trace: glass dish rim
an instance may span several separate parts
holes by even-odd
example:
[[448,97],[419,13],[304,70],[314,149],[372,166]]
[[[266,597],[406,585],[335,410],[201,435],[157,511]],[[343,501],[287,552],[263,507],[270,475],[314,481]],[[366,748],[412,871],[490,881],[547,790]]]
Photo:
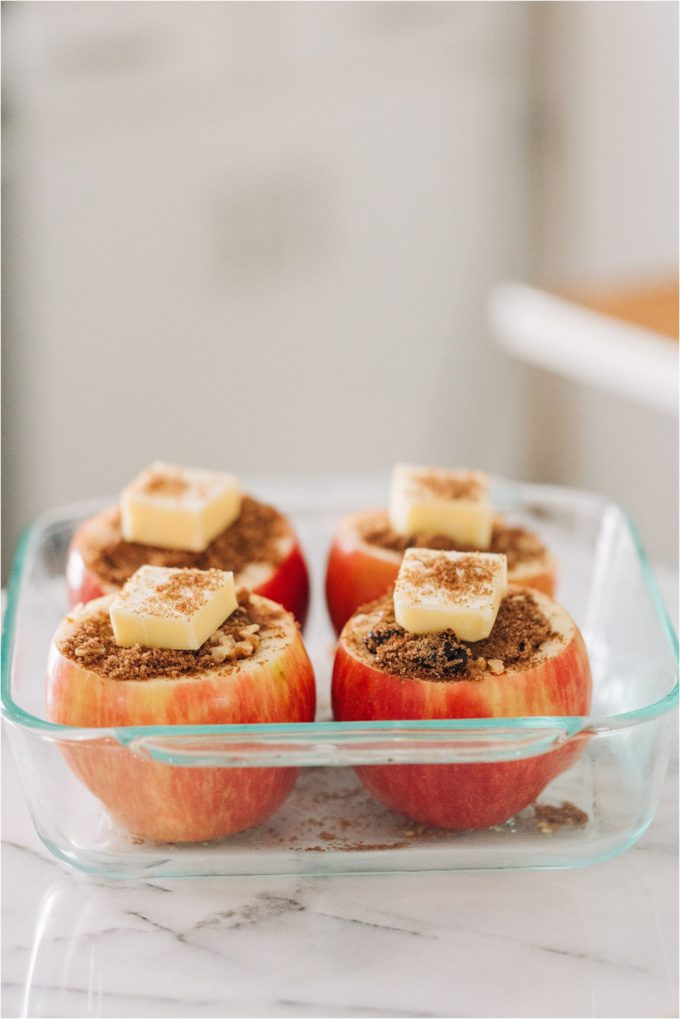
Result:
[[675,667],[675,682],[670,691],[658,700],[633,710],[611,715],[587,716],[522,716],[503,718],[436,719],[379,721],[204,725],[182,726],[131,726],[108,728],[86,728],[55,723],[31,714],[18,706],[11,695],[11,669],[19,591],[22,584],[28,551],[37,534],[64,516],[69,509],[105,500],[90,500],[58,507],[41,515],[22,532],[12,564],[2,631],[0,693],[2,716],[12,723],[35,733],[69,742],[78,740],[112,738],[125,747],[140,739],[197,736],[233,737],[234,741],[259,737],[265,740],[292,737],[318,743],[352,736],[393,739],[397,731],[415,737],[419,735],[434,737],[487,731],[490,735],[496,730],[523,731],[538,729],[560,730],[567,738],[586,730],[591,733],[632,727],[671,711],[678,705],[680,686],[678,678],[678,638],[659,590],[656,579],[636,526],[626,512],[616,503],[586,491],[568,487],[517,482],[494,477],[521,492],[579,494],[601,500],[604,506],[616,509],[630,533],[647,589],[672,655]]

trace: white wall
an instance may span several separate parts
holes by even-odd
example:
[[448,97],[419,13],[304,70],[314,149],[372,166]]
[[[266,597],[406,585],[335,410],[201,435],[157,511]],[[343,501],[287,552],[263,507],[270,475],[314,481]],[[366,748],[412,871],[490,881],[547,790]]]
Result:
[[676,423],[510,364],[490,343],[484,323],[484,298],[493,282],[512,277],[557,284],[666,271],[677,259],[677,6],[670,3],[197,3],[56,3],[8,3],[3,13],[4,477],[5,564],[20,528],[42,510],[66,501],[116,490],[144,463],[157,456],[249,473],[383,468],[397,458],[479,465],[502,472],[597,488],[629,506],[655,555],[673,556],[677,508]]
[[[672,278],[678,267],[678,6],[673,3],[636,2],[618,3],[541,3],[533,34],[533,89],[538,131],[535,158],[533,280],[555,287],[620,283]],[[538,371],[528,371],[524,380],[526,427],[523,431],[523,474],[601,491],[625,506],[639,526],[648,549],[658,559],[677,563],[678,477],[677,419]]]
[[534,74],[533,93],[540,133],[536,165],[537,202],[535,207],[536,265],[544,281],[640,280],[678,267],[678,4],[667,1],[601,2],[541,3],[533,28]]
[[523,4],[32,4],[9,4],[5,15],[6,186],[5,555],[11,552],[18,528],[48,506],[116,489],[153,457],[250,472],[382,469],[397,458],[477,465],[513,474],[517,449],[512,413],[516,376],[485,336],[483,298],[493,281],[525,270],[527,246],[526,47],[529,7]]

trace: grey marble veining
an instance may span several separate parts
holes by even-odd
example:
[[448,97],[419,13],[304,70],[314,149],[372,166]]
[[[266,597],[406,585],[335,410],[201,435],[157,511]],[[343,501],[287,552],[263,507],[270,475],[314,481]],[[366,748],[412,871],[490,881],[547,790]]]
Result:
[[677,768],[668,776],[658,814],[641,843],[617,859],[578,871],[447,873],[305,878],[243,878],[112,884],[69,872],[43,849],[31,825],[7,746],[2,749],[5,812],[3,886],[3,1016],[323,1016],[374,1017],[535,1016],[671,1016],[677,1013]]

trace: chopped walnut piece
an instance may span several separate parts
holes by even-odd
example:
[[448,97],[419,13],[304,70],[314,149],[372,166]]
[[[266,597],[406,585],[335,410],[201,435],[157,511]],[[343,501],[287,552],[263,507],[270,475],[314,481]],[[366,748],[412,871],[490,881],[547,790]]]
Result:
[[210,639],[212,657],[216,662],[235,661],[247,658],[256,652],[260,644],[260,638],[257,632],[260,628],[258,624],[252,624],[241,628],[234,634],[226,634],[219,630]]
[[212,646],[211,653],[212,658],[218,662],[223,662],[228,659],[232,659],[235,646],[234,638],[222,634],[222,641]]

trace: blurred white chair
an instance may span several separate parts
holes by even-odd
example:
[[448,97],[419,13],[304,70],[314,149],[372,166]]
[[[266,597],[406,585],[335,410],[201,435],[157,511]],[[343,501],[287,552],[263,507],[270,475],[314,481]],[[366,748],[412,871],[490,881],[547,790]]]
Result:
[[517,359],[618,396],[646,405],[666,414],[678,416],[678,382],[679,348],[676,340],[638,324],[631,323],[537,288],[517,283],[506,283],[493,288],[488,305],[488,320],[494,338],[504,350]]

